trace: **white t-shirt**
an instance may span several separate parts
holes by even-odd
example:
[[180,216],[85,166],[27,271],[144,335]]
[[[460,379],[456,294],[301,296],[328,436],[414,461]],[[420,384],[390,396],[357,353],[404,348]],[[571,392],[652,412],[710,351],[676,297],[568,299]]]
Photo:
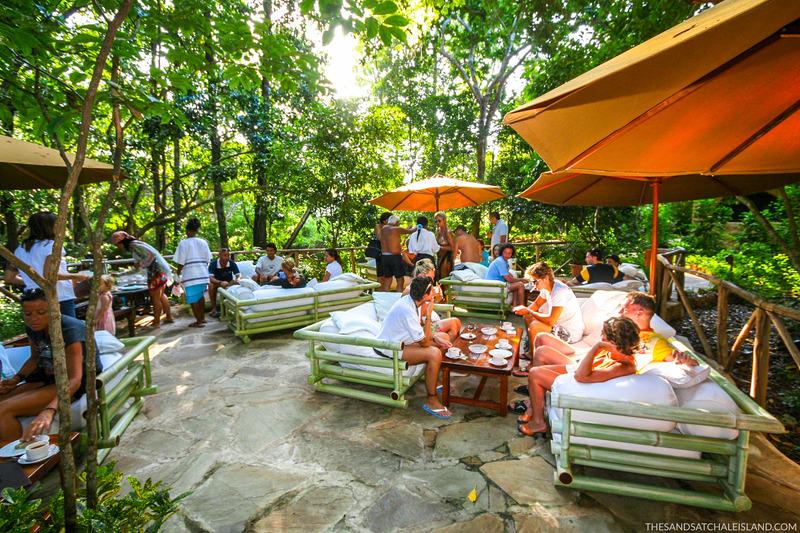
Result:
[[191,237],[180,241],[173,258],[174,263],[184,266],[181,273],[182,285],[186,287],[194,285],[207,284],[209,280],[208,266],[212,258],[211,252],[207,242],[203,238]]
[[508,240],[508,234],[509,232],[507,224],[499,219],[497,223],[492,230],[491,245],[490,243],[491,248],[489,249],[493,250],[495,245],[501,243],[500,238],[502,236],[506,236],[506,240]]
[[[23,262],[32,267],[34,271],[43,276],[44,274],[44,264],[46,259],[52,252],[54,240],[40,240],[34,242],[29,252],[24,246],[18,246],[14,253],[15,256]],[[59,302],[76,299],[72,282],[71,280],[62,280],[57,282],[57,291]],[[20,276],[25,284],[25,289],[34,289],[40,287],[26,273],[19,271]],[[61,253],[62,257],[59,268],[59,272],[66,273],[67,269],[65,258],[66,254],[62,247]]]
[[[440,248],[435,236],[431,231],[424,228],[411,234],[408,240],[408,249],[410,253],[416,254],[420,254],[434,255]],[[419,232],[419,238],[417,235]]]
[[[419,342],[426,336],[420,321],[420,312],[410,295],[405,295],[393,304],[382,323],[377,338],[384,340],[399,342],[404,345]],[[384,350],[380,350],[385,354],[391,356],[391,352]]]
[[343,269],[340,263],[335,260],[327,264],[325,271],[330,273],[329,279],[332,279],[342,274],[343,273]]
[[270,259],[265,255],[258,259],[256,265],[256,269],[261,271],[262,275],[269,276],[277,275],[281,268],[283,260],[283,257],[275,255],[273,259]]
[[584,328],[580,307],[577,298],[569,287],[561,281],[556,280],[552,292],[542,291],[542,294],[547,301],[539,311],[543,313],[549,313],[552,308],[557,307],[561,307],[562,311],[555,324],[561,326],[568,332],[570,337],[568,342],[572,343],[580,341],[582,339]]

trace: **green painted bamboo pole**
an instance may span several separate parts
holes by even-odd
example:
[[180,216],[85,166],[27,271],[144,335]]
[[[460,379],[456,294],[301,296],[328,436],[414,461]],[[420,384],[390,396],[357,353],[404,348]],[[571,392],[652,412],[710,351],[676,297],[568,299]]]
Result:
[[[342,362],[350,364],[360,365],[381,368],[394,368],[394,364],[393,359],[372,357],[359,356],[343,354],[317,349],[315,352],[318,359],[334,362]],[[402,366],[405,366],[405,362],[402,362]]]
[[[580,422],[572,422],[570,431],[573,436],[592,438],[645,445],[658,446],[726,455],[730,456],[736,453],[736,444],[731,441],[704,437],[625,428]],[[550,426],[553,433],[563,434],[564,425],[561,420],[554,420]]]
[[[707,508],[730,512],[745,510],[737,508],[735,504],[725,497],[695,491],[653,486],[644,484],[611,480],[586,476],[575,476],[569,487],[573,489],[608,493],[626,496]],[[556,484],[561,484],[556,480]]]
[[736,473],[730,483],[736,494],[744,494],[746,478],[747,465],[749,445],[749,432],[745,431],[741,431],[737,440],[737,452],[735,456],[735,462],[733,470]]
[[342,376],[368,380],[375,383],[381,383],[385,387],[394,387],[394,375],[356,369],[346,368],[337,365],[326,363],[320,363],[320,370],[327,376]]
[[99,425],[98,432],[98,439],[104,439],[110,434],[111,428],[110,417],[108,411],[108,405],[104,388],[97,388],[98,402],[98,421]]
[[643,402],[604,400],[593,398],[585,398],[567,395],[558,395],[554,403],[556,407],[571,408],[578,410],[644,418],[672,421],[679,423],[685,423],[707,425],[718,427],[736,428],[736,418],[735,414],[704,412],[698,409],[651,405]]
[[143,400],[139,399],[134,402],[130,406],[114,425],[109,435],[109,440],[119,442],[123,433],[141,410],[144,404]]
[[[720,480],[714,476],[699,474],[692,474],[661,469],[646,468],[594,460],[577,458],[573,458],[572,463],[580,465],[601,468],[607,470],[627,472],[648,476],[653,476],[704,482],[712,483],[716,483]],[[563,479],[559,478],[563,485],[569,485]]]
[[[560,451],[558,465],[558,477],[562,483],[567,483],[573,478],[570,468],[570,443],[571,437],[570,432],[564,432],[562,435],[562,441],[560,444]],[[564,426],[569,428],[571,424],[572,409],[563,409],[562,414],[562,419]]]
[[572,443],[570,448],[570,452],[574,458],[593,459],[613,463],[618,463],[633,466],[661,469],[666,469],[678,472],[692,473],[723,477],[727,477],[727,467],[711,461],[702,459],[693,459],[638,452],[627,450],[615,450]]
[[131,398],[131,393],[138,388],[138,383],[134,382],[125,387],[120,387],[121,391],[115,400],[108,403],[107,408],[109,419],[113,421],[116,416],[122,411],[124,410],[125,405]]
[[346,387],[317,383],[314,388],[321,392],[325,392],[337,395],[379,404],[391,407],[407,408],[408,404],[407,400],[403,399],[397,400],[393,400],[388,396]]
[[106,402],[109,404],[113,403],[119,396],[125,392],[125,389],[131,389],[130,385],[133,381],[138,380],[143,372],[143,365],[140,363],[134,363],[125,375],[111,390],[107,391],[106,398]]
[[109,382],[120,373],[125,372],[132,361],[144,353],[149,346],[154,343],[156,339],[152,336],[146,337],[136,337],[124,340],[123,343],[127,347],[124,355],[112,366],[97,376],[96,379],[98,389],[102,388],[104,384]]
[[310,326],[298,330],[293,333],[294,337],[300,339],[305,339],[338,344],[346,344],[356,346],[362,346],[374,348],[380,348],[393,351],[402,351],[402,343],[379,339],[372,339],[329,333],[322,333],[318,331],[322,323],[317,323]]
[[325,379],[329,379],[339,381],[339,382],[350,383],[384,389],[391,389],[393,385],[365,378],[354,377],[350,375],[330,375],[324,374],[322,380],[314,385],[315,387],[322,384],[326,385],[331,384],[325,381]]
[[398,389],[394,389],[391,394],[392,398],[397,399],[402,399],[410,388],[414,386],[417,382],[424,378],[424,372],[420,372],[420,373],[416,375],[409,378],[403,378],[403,382],[402,386]]

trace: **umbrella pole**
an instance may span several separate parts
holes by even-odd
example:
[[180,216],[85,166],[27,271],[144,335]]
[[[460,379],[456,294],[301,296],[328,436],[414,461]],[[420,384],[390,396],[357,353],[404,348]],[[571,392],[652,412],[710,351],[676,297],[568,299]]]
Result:
[[660,181],[656,180],[652,182],[653,196],[652,227],[651,243],[650,266],[650,294],[656,296],[657,289],[656,270],[658,247],[658,233],[659,211],[659,195]]

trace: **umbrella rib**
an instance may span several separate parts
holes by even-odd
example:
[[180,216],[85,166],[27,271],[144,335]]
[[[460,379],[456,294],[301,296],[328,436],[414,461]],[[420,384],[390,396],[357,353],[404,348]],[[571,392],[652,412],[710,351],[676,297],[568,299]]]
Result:
[[9,165],[17,170],[17,171],[30,177],[35,181],[46,186],[48,188],[53,187],[53,184],[43,179],[32,172],[23,167],[13,163],[9,163]]
[[749,137],[743,142],[723,157],[716,163],[710,167],[709,172],[715,172],[744,151],[773,129],[779,125],[800,109],[800,100],[798,100]]
[[580,162],[616,139],[662,111],[666,108],[676,103],[702,87],[720,73],[746,59],[762,48],[767,46],[780,37],[774,36],[764,40],[718,67],[681,90],[655,105],[626,124],[589,147],[566,164],[561,166],[559,170],[575,167]]

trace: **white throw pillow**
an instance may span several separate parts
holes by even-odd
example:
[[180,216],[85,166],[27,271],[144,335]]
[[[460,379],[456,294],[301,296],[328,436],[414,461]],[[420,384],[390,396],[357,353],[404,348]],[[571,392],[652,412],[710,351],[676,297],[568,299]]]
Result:
[[710,371],[710,367],[704,364],[693,366],[671,362],[659,362],[650,364],[643,369],[642,373],[649,375],[656,375],[667,381],[675,389],[684,389],[698,385],[708,378]]
[[[698,385],[684,389],[675,390],[680,407],[697,409],[706,412],[720,412],[736,414],[740,412],[736,403],[718,384],[710,380],[706,380]],[[679,423],[678,428],[682,434],[731,440],[737,438],[739,433],[737,429],[693,424]]]
[[638,280],[623,280],[612,285],[612,288],[616,290],[629,291],[627,292],[635,291],[643,289],[643,285],[642,281]]
[[481,279],[485,278],[488,271],[488,267],[480,263],[472,262],[463,263],[466,267],[477,275]]
[[242,285],[235,285],[226,290],[230,294],[234,297],[240,300],[251,300],[256,299],[252,290]]
[[119,352],[124,350],[125,346],[120,340],[110,333],[104,330],[95,331],[95,340],[97,353],[101,355],[109,353]]
[[634,264],[628,263],[622,263],[618,268],[623,274],[634,278],[641,281],[646,281],[647,278],[643,270]]
[[2,365],[2,374],[0,374],[0,379],[8,379],[16,374],[16,368],[12,367],[11,363],[6,354],[4,347],[0,343],[0,365]]
[[457,281],[468,282],[473,281],[479,279],[483,279],[482,277],[477,275],[474,271],[466,269],[468,270],[460,270],[451,272],[451,277]]
[[[339,334],[351,337],[375,339],[380,329],[380,324],[376,321],[362,314],[355,314],[347,312],[333,312],[330,317],[339,329]],[[367,357],[381,357],[374,353],[373,348],[364,346],[356,346],[343,343],[339,345],[338,353]]]
[[237,266],[239,270],[241,278],[245,278],[250,279],[256,274],[254,262],[249,260],[245,261],[236,261]]
[[[253,280],[249,278],[241,277],[238,283],[240,286],[245,288],[251,291],[255,291],[260,288],[259,284]],[[229,293],[234,286],[227,288]]]
[[402,294],[397,292],[374,292],[373,295],[374,305],[376,312],[377,321],[381,323],[384,320],[392,306],[402,297]]
[[[564,374],[556,378],[552,387],[551,398],[554,405],[561,394],[586,398],[587,402],[598,399],[626,402],[643,402],[656,406],[678,406],[678,401],[672,387],[660,377],[642,374],[625,376],[599,383],[581,383],[576,381],[573,374]],[[585,411],[573,410],[571,420],[576,421],[645,430],[668,432],[676,426],[676,422]]]

